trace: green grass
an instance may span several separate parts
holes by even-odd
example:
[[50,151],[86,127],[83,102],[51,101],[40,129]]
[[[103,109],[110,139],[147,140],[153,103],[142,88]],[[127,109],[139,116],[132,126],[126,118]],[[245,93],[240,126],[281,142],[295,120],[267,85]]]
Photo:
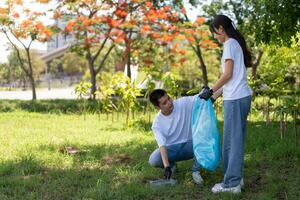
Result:
[[[131,128],[124,128],[125,117],[121,115],[118,121],[116,115],[112,123],[111,117],[107,120],[106,115],[98,115],[88,114],[85,121],[83,116],[77,114],[39,113],[18,110],[0,114],[0,199],[43,199],[48,200],[59,199],[63,200],[74,199],[186,199],[300,199],[300,147],[296,147],[291,124],[288,124],[288,131],[284,139],[280,141],[279,126],[278,122],[272,122],[271,127],[266,128],[264,123],[253,117],[254,121],[249,122],[246,144],[244,176],[245,182],[245,189],[241,195],[235,195],[225,194],[215,195],[210,192],[212,186],[222,179],[220,166],[215,173],[202,170],[203,177],[205,181],[203,185],[198,186],[193,183],[190,170],[193,161],[179,162],[175,177],[179,181],[176,186],[159,188],[149,186],[148,181],[158,178],[162,178],[162,170],[150,167],[148,163],[148,157],[156,147],[156,143],[147,123],[139,120],[131,124]],[[65,147],[75,147],[83,152],[71,155],[60,151]]]

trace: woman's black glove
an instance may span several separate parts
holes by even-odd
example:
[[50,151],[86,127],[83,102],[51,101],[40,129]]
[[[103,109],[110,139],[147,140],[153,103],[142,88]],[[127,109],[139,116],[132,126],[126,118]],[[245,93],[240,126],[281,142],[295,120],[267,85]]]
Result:
[[172,171],[170,166],[166,167],[165,166],[164,176],[166,179],[170,179],[171,175],[172,175]]
[[211,97],[213,94],[213,90],[208,87],[209,86],[203,86],[203,87],[200,93],[199,94],[199,98],[202,99],[206,100],[207,101],[210,97],[211,99]]
[[212,97],[210,97],[212,103],[213,105],[216,100]]

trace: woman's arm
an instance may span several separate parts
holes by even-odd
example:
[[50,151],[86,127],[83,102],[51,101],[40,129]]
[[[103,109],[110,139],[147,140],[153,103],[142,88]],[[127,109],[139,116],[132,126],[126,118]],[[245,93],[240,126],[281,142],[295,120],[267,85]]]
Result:
[[220,88],[216,91],[213,93],[212,98],[215,100],[221,96],[223,92],[223,88],[222,87]]
[[222,88],[224,84],[225,84],[231,79],[233,71],[233,65],[234,63],[232,59],[228,59],[224,61],[226,62],[225,63],[224,72],[219,79],[211,89],[212,89],[215,94],[218,90]]

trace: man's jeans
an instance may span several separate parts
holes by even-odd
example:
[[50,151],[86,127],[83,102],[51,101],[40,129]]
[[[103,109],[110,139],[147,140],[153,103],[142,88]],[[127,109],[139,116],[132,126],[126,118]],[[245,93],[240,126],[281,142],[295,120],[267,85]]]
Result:
[[224,114],[224,128],[223,133],[222,156],[222,164],[224,180],[223,181],[223,187],[234,187],[239,184],[242,177],[244,153],[244,143],[246,131],[246,127],[247,117],[250,110],[251,100],[251,95],[243,98],[235,100],[223,100]]
[[[192,140],[190,140],[185,143],[181,143],[168,146],[166,146],[168,157],[169,162],[171,167],[178,161],[193,159],[194,157],[193,149],[193,145]],[[154,151],[153,151],[149,158],[149,162],[151,166],[157,167],[164,168],[159,148],[158,148]],[[197,163],[196,159],[194,159],[194,163],[192,169],[193,172],[198,171],[199,171],[200,167],[200,164]]]

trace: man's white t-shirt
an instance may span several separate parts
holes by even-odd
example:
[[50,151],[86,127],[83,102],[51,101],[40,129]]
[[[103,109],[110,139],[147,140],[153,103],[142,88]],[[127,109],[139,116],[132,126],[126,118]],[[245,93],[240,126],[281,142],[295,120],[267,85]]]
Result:
[[248,85],[247,78],[247,73],[246,68],[244,62],[244,58],[242,49],[238,42],[234,38],[230,38],[224,43],[224,47],[221,62],[222,70],[224,73],[225,64],[225,60],[228,59],[232,59],[234,64],[233,69],[233,73],[231,78],[223,87],[223,100],[233,100],[242,98],[248,96],[252,94],[252,90],[251,89]]
[[171,114],[167,116],[163,115],[160,110],[154,120],[152,126],[152,131],[154,132],[155,136],[157,142],[159,147],[164,146],[168,146],[174,144],[183,143],[189,141],[187,140],[192,140],[191,121],[192,113],[192,109],[194,100],[198,96],[190,96],[188,97],[183,97],[173,101],[174,108]]

